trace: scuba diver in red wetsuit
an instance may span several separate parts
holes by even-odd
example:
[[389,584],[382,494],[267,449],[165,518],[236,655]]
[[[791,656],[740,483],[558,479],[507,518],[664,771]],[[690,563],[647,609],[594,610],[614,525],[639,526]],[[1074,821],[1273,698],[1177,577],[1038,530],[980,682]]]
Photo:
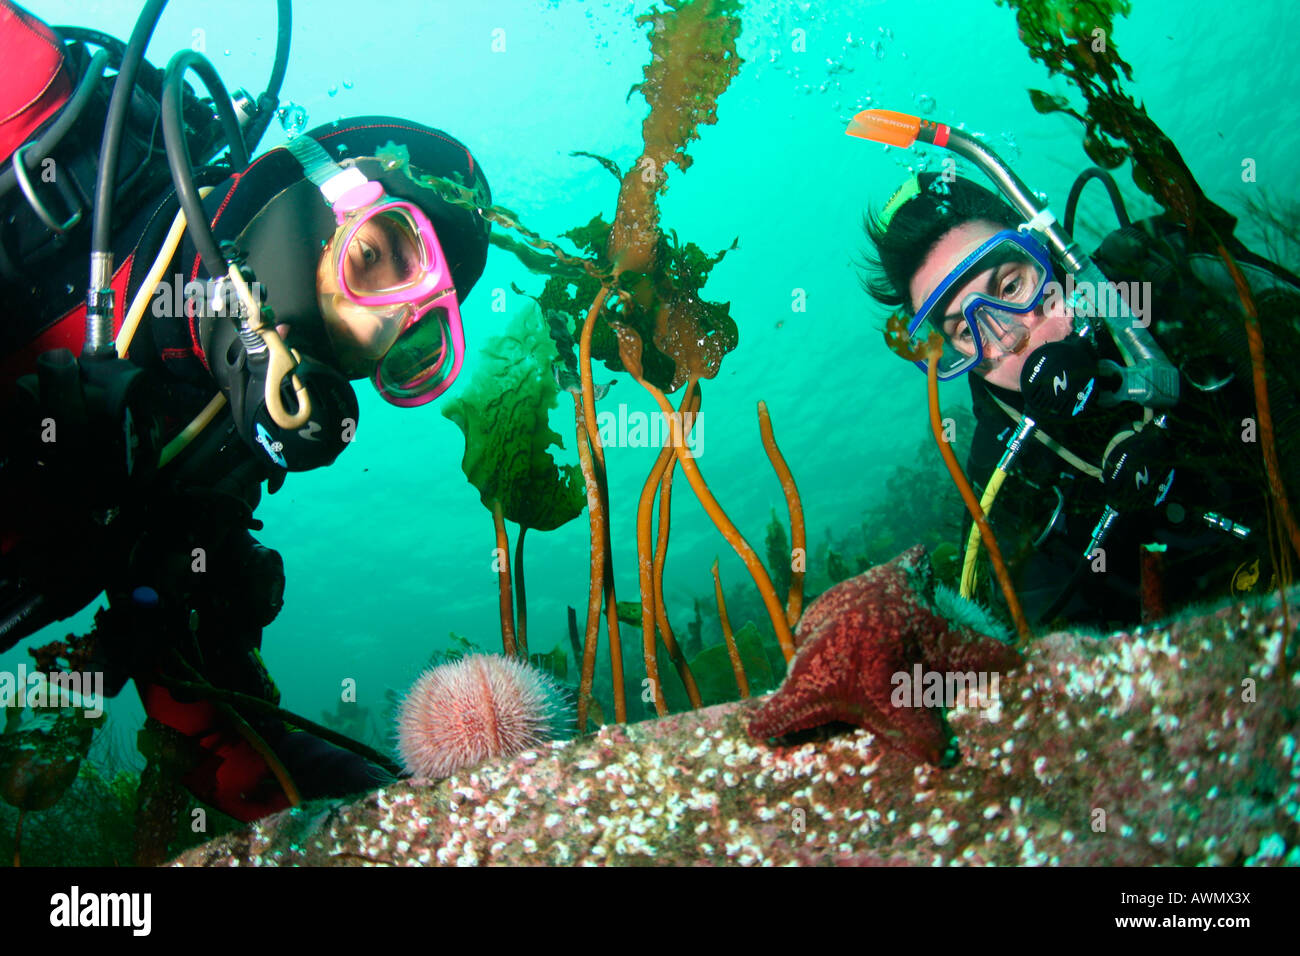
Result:
[[[275,112],[288,52],[288,0],[278,0],[281,32],[271,81],[262,97],[229,96],[206,58],[185,50],[158,72],[142,56],[164,3],[150,2],[127,45],[91,30],[47,27],[6,0],[0,0],[0,41],[17,70],[0,99],[0,350],[0,495],[0,652],[106,594],[108,607],[97,615],[92,652],[111,696],[134,679],[148,714],[190,739],[191,761],[182,780],[196,796],[245,822],[308,798],[367,790],[391,777],[383,768],[249,706],[208,699],[192,688],[195,682],[276,703],[279,696],[258,655],[262,630],[279,612],[285,591],[282,560],[252,536],[263,481],[274,494],[289,473],[329,465],[354,436],[359,409],[349,380],[367,378],[388,403],[410,408],[431,402],[455,381],[465,351],[459,306],[484,270],[489,227],[475,209],[491,204],[488,184],[472,154],[453,137],[417,123],[378,115],[339,121],[296,136],[285,146],[248,159]],[[199,101],[182,80],[193,69],[212,98]],[[457,199],[448,200],[423,177],[454,181]]]

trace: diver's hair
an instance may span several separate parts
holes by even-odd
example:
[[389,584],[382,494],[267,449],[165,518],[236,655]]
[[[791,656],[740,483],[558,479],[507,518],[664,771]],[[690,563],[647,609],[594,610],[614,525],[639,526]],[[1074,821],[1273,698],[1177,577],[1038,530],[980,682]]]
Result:
[[1014,228],[1024,220],[1014,209],[991,191],[969,180],[960,178],[946,181],[937,173],[928,172],[917,175],[919,192],[901,205],[886,223],[883,218],[883,210],[866,213],[863,218],[864,230],[874,249],[865,251],[861,285],[872,298],[891,309],[901,308],[906,316],[913,313],[909,291],[910,280],[925,258],[946,233],[970,221],[988,221],[1005,228]]

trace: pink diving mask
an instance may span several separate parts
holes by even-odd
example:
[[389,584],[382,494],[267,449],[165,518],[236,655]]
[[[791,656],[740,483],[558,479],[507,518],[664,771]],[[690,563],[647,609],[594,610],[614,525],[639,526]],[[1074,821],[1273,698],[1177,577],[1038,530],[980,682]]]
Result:
[[447,390],[460,372],[464,351],[464,338],[458,300],[448,264],[429,217],[415,204],[388,196],[379,183],[367,179],[357,167],[342,168],[312,139],[299,135],[287,145],[332,207],[339,227],[331,240],[328,265],[344,301],[367,311],[382,327],[376,339],[377,362],[370,379],[382,397],[391,404],[408,407],[426,404]]

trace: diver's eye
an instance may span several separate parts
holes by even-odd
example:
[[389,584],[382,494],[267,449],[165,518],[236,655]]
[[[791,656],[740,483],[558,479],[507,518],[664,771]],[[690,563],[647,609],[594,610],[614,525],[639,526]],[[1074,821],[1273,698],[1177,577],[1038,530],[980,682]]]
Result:
[[382,259],[382,250],[376,245],[357,236],[351,243],[348,251],[353,269],[359,273],[372,268]]
[[999,279],[999,297],[1006,301],[1011,301],[1019,303],[1027,301],[1037,288],[1038,273],[1032,266],[1026,263],[1017,263],[1008,267]]

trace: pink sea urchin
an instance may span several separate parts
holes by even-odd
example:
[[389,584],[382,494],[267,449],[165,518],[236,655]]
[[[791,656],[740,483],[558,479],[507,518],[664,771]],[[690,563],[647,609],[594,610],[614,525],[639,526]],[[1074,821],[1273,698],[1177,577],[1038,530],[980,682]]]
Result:
[[429,669],[416,680],[398,711],[398,749],[406,770],[415,777],[440,778],[492,757],[507,757],[546,742],[557,729],[557,688],[546,674],[518,660],[497,655],[474,655]]

